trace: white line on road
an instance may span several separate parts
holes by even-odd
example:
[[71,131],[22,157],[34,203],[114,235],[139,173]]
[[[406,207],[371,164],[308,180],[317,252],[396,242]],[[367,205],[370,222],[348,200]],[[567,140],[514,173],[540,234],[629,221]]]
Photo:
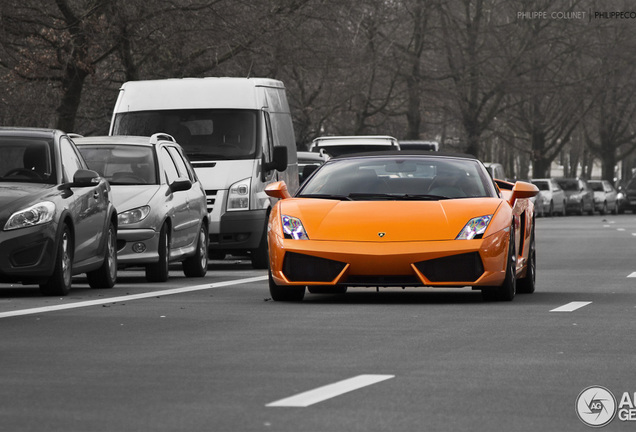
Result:
[[355,377],[324,386],[267,404],[266,407],[306,407],[343,394],[349,392],[386,380],[396,377],[393,375],[360,375]]
[[588,305],[592,303],[593,302],[584,302],[578,301],[580,302],[571,302],[569,303],[554,309],[550,310],[550,312],[571,312],[578,309]]
[[114,297],[96,300],[77,302],[60,305],[42,307],[4,312],[0,312],[0,318],[34,314],[77,308],[127,301],[177,294],[188,292],[203,290],[267,280],[268,276],[258,276],[249,278],[228,281],[180,288],[149,292],[139,294]]
[[631,278],[636,278],[636,272],[633,272],[631,273],[626,277]]

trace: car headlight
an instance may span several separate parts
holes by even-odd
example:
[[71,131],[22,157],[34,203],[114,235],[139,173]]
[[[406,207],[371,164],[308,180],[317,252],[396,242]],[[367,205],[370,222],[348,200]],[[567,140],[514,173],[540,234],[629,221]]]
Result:
[[150,206],[143,206],[141,207],[135,208],[118,214],[118,224],[120,225],[131,224],[139,222],[146,218],[150,212]]
[[281,216],[284,237],[288,239],[305,240],[309,240],[309,238],[300,219],[285,215]]
[[487,229],[488,225],[492,218],[492,215],[485,215],[487,216],[482,216],[471,219],[464,227],[461,231],[456,238],[456,240],[463,240],[480,239],[483,235]]
[[54,218],[56,208],[54,203],[49,201],[44,201],[18,211],[10,216],[4,227],[4,230],[11,230],[39,225],[49,222]]
[[250,202],[249,204],[250,188],[251,180],[252,179],[248,178],[237,182],[230,186],[229,191],[227,203],[227,210],[230,211],[249,210]]

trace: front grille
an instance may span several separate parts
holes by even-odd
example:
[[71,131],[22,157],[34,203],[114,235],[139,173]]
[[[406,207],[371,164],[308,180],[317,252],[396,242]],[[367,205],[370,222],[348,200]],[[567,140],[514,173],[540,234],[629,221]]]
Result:
[[483,264],[478,252],[472,252],[419,262],[415,264],[416,268],[431,282],[475,282],[484,272]]
[[287,279],[293,282],[302,281],[329,282],[336,278],[346,265],[346,263],[292,252],[285,253],[283,264],[283,272]]
[[422,285],[420,279],[414,276],[404,275],[406,276],[361,276],[360,275],[348,277],[344,283],[349,286],[368,286],[391,287],[418,286]]
[[213,211],[216,199],[216,197],[218,190],[205,190],[206,195],[207,209],[210,214]]

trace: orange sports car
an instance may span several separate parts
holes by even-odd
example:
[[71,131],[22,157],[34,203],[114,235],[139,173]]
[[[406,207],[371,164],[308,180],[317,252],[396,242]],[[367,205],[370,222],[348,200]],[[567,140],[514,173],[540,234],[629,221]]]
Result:
[[536,259],[534,229],[534,206],[529,199],[539,192],[533,184],[522,182],[510,183],[492,179],[482,163],[471,156],[402,151],[354,155],[330,160],[315,171],[292,198],[283,182],[273,183],[265,189],[270,197],[279,198],[270,215],[268,230],[270,268],[269,285],[272,298],[278,301],[301,301],[307,289],[310,293],[345,293],[348,287],[470,287],[481,290],[484,300],[511,301],[517,293],[532,293],[535,288]]

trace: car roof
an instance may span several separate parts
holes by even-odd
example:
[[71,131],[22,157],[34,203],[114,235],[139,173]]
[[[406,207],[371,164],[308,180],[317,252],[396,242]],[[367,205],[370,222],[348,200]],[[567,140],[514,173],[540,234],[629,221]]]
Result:
[[52,137],[56,135],[65,134],[61,130],[46,128],[22,127],[0,127],[0,136],[18,136],[31,137],[35,136],[40,137]]
[[156,134],[151,137],[145,136],[119,135],[115,136],[102,136],[80,137],[73,137],[73,141],[79,146],[86,145],[113,144],[135,145],[148,146],[152,147],[163,143],[176,144],[178,145],[174,139],[161,139],[164,137],[168,137],[172,138],[171,136],[164,134]]
[[319,144],[321,146],[342,145],[362,143],[366,145],[397,145],[398,143],[397,139],[391,136],[379,135],[367,135],[369,136],[360,135],[358,136],[324,136],[314,139],[312,143],[314,146]]

